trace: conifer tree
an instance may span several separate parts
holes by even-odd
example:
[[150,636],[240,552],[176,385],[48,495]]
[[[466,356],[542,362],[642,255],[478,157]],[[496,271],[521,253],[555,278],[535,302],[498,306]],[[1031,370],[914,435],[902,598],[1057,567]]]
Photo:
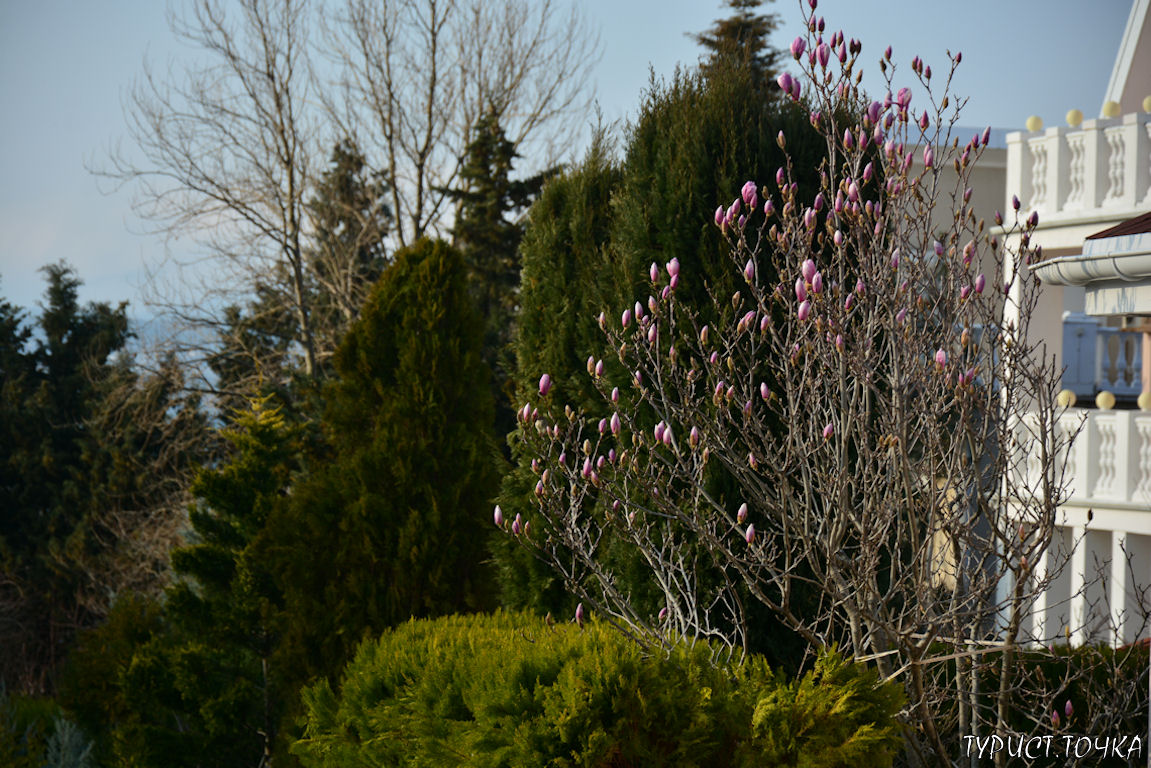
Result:
[[284,507],[269,520],[262,545],[286,605],[280,666],[294,670],[300,683],[318,675],[335,676],[363,636],[415,616],[430,616],[489,607],[491,586],[483,565],[491,499],[496,491],[498,457],[491,435],[493,411],[487,369],[481,358],[481,327],[467,292],[464,266],[458,253],[442,242],[423,241],[396,254],[334,358],[336,377],[326,393],[328,405],[324,421],[332,458],[316,465],[310,478],[296,486]]
[[221,764],[254,765],[271,756],[282,716],[297,692],[281,684],[284,676],[273,662],[281,606],[254,545],[270,513],[284,495],[296,463],[298,431],[287,424],[280,410],[265,397],[254,400],[220,433],[232,448],[231,458],[216,467],[202,470],[192,487],[197,500],[190,513],[191,543],[172,552],[172,565],[178,576],[162,604],[149,604],[130,594],[117,604],[108,623],[82,637],[69,669],[63,698],[87,725],[105,736],[100,745],[104,759],[121,764],[148,766]]
[[489,109],[475,125],[460,174],[460,187],[447,193],[457,204],[458,211],[453,230],[453,245],[459,249],[467,269],[469,289],[484,325],[483,356],[491,371],[496,411],[496,433],[503,436],[513,425],[511,373],[514,363],[513,343],[516,333],[519,300],[520,266],[519,246],[524,231],[519,215],[539,193],[544,181],[555,169],[521,180],[511,178],[517,154],[514,145],[506,136],[495,109]]
[[[541,373],[549,371],[557,396],[591,406],[595,394],[585,366],[586,356],[603,347],[603,337],[596,323],[596,314],[615,293],[612,263],[608,247],[611,228],[611,198],[622,178],[605,136],[599,134],[580,163],[549,180],[528,214],[521,250],[523,260],[519,330],[514,346],[516,355],[515,386],[521,400],[537,388]],[[506,605],[567,613],[567,595],[553,573],[508,537],[497,537],[493,542],[501,600]],[[509,521],[518,512],[526,512],[537,477],[529,470],[530,457],[513,455],[514,468],[503,479],[500,502]]]
[[0,521],[0,628],[0,680],[19,691],[41,694],[51,692],[57,665],[74,631],[99,619],[84,599],[93,586],[69,553],[95,546],[85,511],[92,490],[83,474],[85,447],[91,439],[85,424],[97,405],[101,382],[117,372],[112,357],[122,350],[130,337],[125,303],[114,308],[104,303],[82,307],[77,299],[80,282],[71,269],[62,263],[44,267],[47,285],[43,310],[36,322],[40,333],[34,336],[24,322],[25,314],[5,301],[0,308],[0,362],[3,366],[3,397],[0,401]]
[[747,68],[751,74],[753,86],[763,93],[767,93],[767,85],[774,77],[779,55],[768,41],[770,35],[778,26],[778,17],[774,14],[764,14],[755,12],[763,4],[763,0],[726,0],[725,5],[732,10],[732,16],[717,20],[708,31],[691,35],[707,52],[706,58],[701,62],[701,72],[709,78],[723,74],[734,66]]

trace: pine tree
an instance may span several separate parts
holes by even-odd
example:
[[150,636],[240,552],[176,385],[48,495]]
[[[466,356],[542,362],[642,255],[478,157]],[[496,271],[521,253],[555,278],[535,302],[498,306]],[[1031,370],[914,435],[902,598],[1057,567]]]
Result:
[[[381,173],[370,170],[356,145],[346,138],[333,147],[329,168],[319,178],[306,207],[311,223],[303,264],[302,297],[286,295],[284,286],[296,284],[284,264],[276,264],[266,279],[254,282],[252,298],[245,304],[225,307],[218,333],[218,347],[210,354],[209,365],[216,378],[214,384],[220,395],[218,407],[224,415],[243,409],[249,396],[273,393],[289,408],[286,415],[297,419],[296,409],[312,407],[305,402],[331,373],[331,358],[388,261],[385,239],[391,225],[391,213],[385,202],[387,188]],[[308,320],[315,351],[315,365],[312,376],[306,376],[298,344],[301,334],[298,313],[291,308],[300,302],[308,308]]]
[[334,351],[343,335],[358,316],[364,301],[388,262],[385,240],[392,223],[392,214],[385,201],[388,189],[382,173],[370,170],[360,150],[350,139],[343,139],[333,147],[329,167],[321,177],[308,204],[314,228],[308,253],[308,262],[312,275],[309,281],[316,293],[311,303],[323,349]]
[[519,214],[537,197],[546,178],[556,173],[557,168],[520,181],[511,178],[516,155],[514,143],[507,139],[495,109],[490,109],[476,122],[460,174],[461,187],[447,194],[457,203],[458,211],[453,230],[453,244],[461,253],[467,269],[469,291],[478,309],[484,329],[483,357],[492,372],[493,394],[496,406],[496,433],[502,435],[510,431],[514,422],[511,406],[511,372],[514,365],[512,345],[516,334],[519,301],[520,267],[519,245],[523,235]]
[[725,5],[733,11],[731,16],[716,21],[708,31],[690,36],[708,52],[701,64],[701,72],[710,79],[721,76],[735,67],[746,68],[751,73],[753,86],[762,93],[767,92],[768,85],[774,77],[780,53],[770,45],[768,39],[778,25],[778,17],[774,14],[763,14],[754,12],[763,4],[763,0],[726,0]]
[[44,268],[47,281],[44,308],[37,321],[40,332],[35,338],[23,324],[23,314],[4,301],[0,322],[4,335],[0,361],[4,366],[3,401],[0,405],[0,529],[0,621],[13,628],[0,634],[0,679],[27,693],[49,693],[60,658],[74,632],[98,619],[82,598],[91,586],[68,552],[95,546],[84,512],[90,491],[83,478],[84,449],[90,438],[85,425],[96,403],[101,382],[115,372],[111,357],[121,351],[129,338],[126,305],[91,304],[82,308],[78,301],[79,280],[68,266],[56,263]]

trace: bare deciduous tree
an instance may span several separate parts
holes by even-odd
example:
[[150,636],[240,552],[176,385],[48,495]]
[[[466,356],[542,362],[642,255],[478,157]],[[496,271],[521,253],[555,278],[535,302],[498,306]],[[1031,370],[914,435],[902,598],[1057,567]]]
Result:
[[305,254],[308,225],[305,199],[311,189],[318,144],[324,135],[312,97],[306,3],[302,0],[244,0],[237,4],[238,22],[216,0],[197,0],[187,17],[172,16],[171,26],[179,38],[195,47],[205,58],[179,72],[169,71],[163,79],[149,68],[131,94],[127,110],[130,135],[140,155],[117,155],[106,174],[120,181],[137,183],[136,211],[171,235],[189,234],[206,249],[205,259],[179,263],[169,285],[153,280],[157,303],[179,322],[200,330],[190,347],[202,352],[212,331],[224,332],[223,307],[243,302],[261,285],[274,293],[299,330],[297,340],[306,373],[315,371],[317,354],[309,300]]
[[556,0],[493,2],[485,0],[351,0],[328,34],[331,49],[343,75],[339,96],[327,101],[338,123],[386,169],[396,227],[395,238],[401,246],[442,230],[441,222],[450,215],[451,197],[446,193],[455,187],[474,124],[490,109],[519,154],[528,158],[531,167],[520,168],[529,175],[552,165],[560,154],[567,153],[582,127],[580,112],[586,108],[589,71],[595,60],[597,44],[574,7],[564,14]]

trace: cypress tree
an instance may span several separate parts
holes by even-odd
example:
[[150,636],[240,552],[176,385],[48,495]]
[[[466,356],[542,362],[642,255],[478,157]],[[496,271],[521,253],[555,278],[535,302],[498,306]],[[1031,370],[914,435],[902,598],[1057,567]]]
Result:
[[[588,355],[605,356],[605,339],[595,320],[600,310],[610,306],[615,294],[615,271],[609,249],[612,216],[611,199],[621,180],[621,172],[602,133],[598,135],[581,163],[549,180],[529,212],[521,249],[522,265],[519,330],[515,345],[516,359],[515,384],[519,402],[536,397],[539,377],[548,372],[554,381],[552,397],[586,408],[599,399],[584,365]],[[501,601],[505,605],[567,614],[572,606],[564,587],[547,567],[505,535],[493,540],[494,559],[498,567]],[[534,501],[532,491],[537,479],[529,467],[531,461],[518,442],[511,439],[514,467],[504,478],[499,502],[510,520],[517,513],[527,513]]]
[[335,676],[365,633],[374,633],[412,617],[482,609],[492,605],[490,580],[484,566],[484,538],[490,527],[490,502],[497,487],[499,459],[491,435],[493,411],[487,368],[481,357],[481,326],[468,295],[462,258],[445,243],[424,241],[396,254],[334,358],[336,377],[328,389],[324,424],[332,458],[314,468],[310,477],[296,486],[287,504],[269,520],[262,546],[286,605],[280,665],[295,670],[300,684],[314,676]]

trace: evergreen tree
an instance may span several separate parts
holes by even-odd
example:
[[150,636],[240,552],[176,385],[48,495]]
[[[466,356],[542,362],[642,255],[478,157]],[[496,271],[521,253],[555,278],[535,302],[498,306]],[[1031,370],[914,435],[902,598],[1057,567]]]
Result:
[[312,273],[310,282],[316,292],[311,304],[323,348],[331,352],[337,348],[341,338],[358,315],[367,296],[388,262],[385,240],[392,223],[391,212],[385,201],[388,190],[383,173],[370,170],[357,146],[349,139],[342,139],[333,148],[329,167],[320,179],[308,206],[314,229],[308,253],[308,263]]
[[115,370],[109,359],[123,348],[129,337],[125,305],[92,304],[83,309],[76,298],[80,282],[68,266],[57,264],[46,267],[45,305],[37,323],[40,333],[36,338],[22,325],[23,314],[5,301],[0,311],[0,328],[4,333],[0,362],[4,367],[3,400],[0,406],[0,507],[6,512],[0,517],[0,622],[7,627],[0,635],[0,679],[23,692],[40,693],[52,690],[55,668],[74,631],[96,619],[81,597],[90,585],[66,555],[67,550],[89,545],[83,512],[88,493],[80,473],[87,434],[86,421],[93,409],[100,381]]
[[512,344],[515,337],[519,301],[520,269],[519,245],[523,234],[523,227],[518,217],[538,194],[546,178],[554,173],[556,169],[522,180],[513,180],[511,176],[516,155],[514,143],[507,139],[495,109],[490,109],[476,122],[459,176],[461,187],[447,193],[457,204],[458,211],[453,230],[453,244],[461,253],[467,269],[469,290],[480,314],[484,329],[483,358],[491,370],[496,411],[496,434],[504,435],[513,427],[511,372],[514,365]]
[[733,11],[731,16],[716,21],[708,31],[690,36],[708,52],[701,62],[701,71],[708,78],[719,76],[729,71],[734,67],[745,68],[750,72],[753,86],[762,93],[767,93],[779,59],[779,52],[770,45],[768,38],[778,25],[778,17],[774,14],[762,14],[755,11],[763,4],[763,0],[726,0],[725,5]]
[[44,269],[48,284],[44,309],[34,327],[9,302],[0,302],[0,364],[3,375],[0,404],[0,530],[0,670],[0,678],[15,689],[31,693],[52,692],[57,668],[76,631],[102,620],[114,595],[130,589],[156,595],[167,580],[168,549],[180,533],[189,469],[211,452],[210,442],[197,399],[186,396],[175,364],[168,360],[155,375],[138,374],[125,348],[130,336],[125,305],[90,304],[82,308],[78,301],[79,280],[70,268],[59,263]]
[[[611,199],[620,184],[621,170],[612,157],[605,135],[598,133],[582,162],[549,180],[528,214],[521,250],[523,260],[519,330],[514,347],[516,354],[515,385],[520,403],[537,392],[540,375],[548,372],[553,381],[553,396],[576,405],[590,406],[598,398],[585,367],[586,356],[605,357],[605,340],[595,317],[616,295],[614,271],[609,249],[612,216]],[[567,614],[569,598],[554,574],[511,537],[501,536],[493,541],[494,560],[498,568],[501,600],[504,605]],[[503,479],[500,502],[508,519],[528,512],[536,479],[530,468],[531,456],[513,452],[514,467]]]
[[298,684],[318,675],[334,677],[363,636],[415,616],[430,616],[491,606],[491,584],[483,565],[491,499],[496,491],[498,456],[491,437],[493,411],[486,366],[481,359],[481,326],[467,293],[463,263],[458,253],[442,242],[425,241],[397,253],[335,356],[336,377],[326,393],[325,429],[333,458],[315,466],[310,477],[296,486],[286,504],[269,519],[261,544],[284,600],[283,646],[277,659],[281,669],[292,669]]
[[345,138],[334,146],[329,167],[317,182],[306,209],[312,223],[303,266],[306,275],[300,282],[315,350],[315,365],[312,376],[305,375],[298,342],[302,338],[298,313],[292,309],[302,298],[285,294],[285,287],[298,282],[282,272],[289,267],[277,263],[269,275],[253,284],[253,296],[246,304],[226,306],[218,332],[218,345],[208,357],[220,397],[219,408],[224,415],[243,409],[248,398],[259,393],[274,393],[288,408],[286,415],[298,420],[297,408],[310,409],[306,401],[331,373],[331,358],[388,261],[385,239],[391,224],[391,214],[384,200],[388,191],[381,174],[370,170],[355,144]]
[[105,737],[100,745],[103,758],[119,764],[149,766],[223,764],[252,766],[272,755],[280,718],[296,692],[279,684],[282,677],[272,662],[279,610],[266,570],[252,547],[270,512],[286,492],[295,463],[297,435],[267,397],[255,400],[220,432],[232,449],[230,459],[199,474],[192,488],[197,500],[190,513],[191,543],[172,552],[173,569],[181,578],[170,587],[162,606],[130,597],[118,603],[108,624],[83,636],[69,666],[63,698],[85,723]]

